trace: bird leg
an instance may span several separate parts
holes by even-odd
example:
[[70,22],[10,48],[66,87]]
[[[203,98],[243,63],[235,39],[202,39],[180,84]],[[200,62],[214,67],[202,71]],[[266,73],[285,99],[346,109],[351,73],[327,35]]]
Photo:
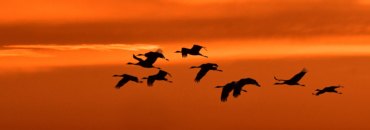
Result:
[[165,81],[172,83],[172,81],[168,81],[167,79],[162,79]]
[[207,58],[209,57],[207,56],[205,56],[201,54],[199,55]]

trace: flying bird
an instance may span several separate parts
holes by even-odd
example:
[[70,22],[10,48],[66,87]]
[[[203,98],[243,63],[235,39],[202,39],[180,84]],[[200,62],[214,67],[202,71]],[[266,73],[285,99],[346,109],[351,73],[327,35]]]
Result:
[[157,49],[157,51],[155,52],[150,51],[150,52],[143,54],[139,54],[136,56],[143,56],[147,57],[146,61],[152,63],[150,62],[154,63],[158,58],[162,58],[168,61],[170,60],[166,59],[162,53],[163,51],[161,49]]
[[198,73],[195,79],[195,82],[200,82],[200,81],[205,75],[209,70],[213,70],[222,72],[222,70],[217,70],[218,65],[213,63],[207,63],[205,64],[201,64],[203,65],[196,67],[198,66],[193,66],[189,69],[196,68],[201,68],[201,69]]
[[337,85],[339,86],[334,86],[326,87],[323,89],[322,90],[318,89],[315,91],[319,91],[315,94],[313,92],[312,94],[317,96],[326,92],[332,92],[340,94],[341,94],[343,93],[339,93],[334,89],[342,87],[343,89],[343,86]]
[[182,48],[182,49],[181,51],[177,51],[174,53],[182,53],[182,57],[184,58],[187,57],[188,53],[190,55],[198,55],[208,58],[208,56],[205,56],[199,53],[199,51],[203,48],[207,51],[205,48],[205,47],[198,45],[192,45],[194,46],[190,49],[186,48]]
[[155,61],[156,60],[152,61],[154,60],[148,60],[148,57],[147,60],[142,60],[142,59],[137,57],[134,55],[133,54],[133,58],[139,61],[138,63],[134,63],[128,62],[127,64],[133,65],[137,65],[141,66],[145,68],[154,68],[161,69],[157,67],[152,66],[154,65],[153,64]]
[[[306,74],[307,70],[304,68],[301,72],[295,75],[295,76],[288,80],[277,79],[276,76],[275,78],[274,76],[275,80],[280,81],[285,81],[282,83],[275,83],[275,85],[283,84],[292,85],[301,85],[297,82]],[[306,85],[302,85],[300,86],[304,86]]]
[[226,86],[218,86],[215,88],[223,88],[221,95],[221,100],[222,102],[226,102],[230,92],[233,91],[233,96],[236,98],[240,95],[241,91],[247,92],[246,90],[242,90],[242,86],[243,87],[248,84],[255,85],[259,87],[260,87],[260,86],[257,81],[251,78],[244,78],[246,79],[242,79],[237,82],[234,81],[225,85]]
[[148,86],[153,86],[154,81],[157,80],[162,80],[172,83],[172,81],[169,81],[164,77],[168,74],[171,78],[172,76],[170,74],[162,70],[160,70],[156,75],[152,75],[147,77],[141,78],[143,79],[147,79],[147,82]]
[[129,81],[133,81],[138,83],[142,83],[142,81],[138,81],[138,78],[137,77],[126,74],[122,74],[124,75],[113,75],[113,77],[123,77],[118,83],[115,87],[118,89],[128,82]]

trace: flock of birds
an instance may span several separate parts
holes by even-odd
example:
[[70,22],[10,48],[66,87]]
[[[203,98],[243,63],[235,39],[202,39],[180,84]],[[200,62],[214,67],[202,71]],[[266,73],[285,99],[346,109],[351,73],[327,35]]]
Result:
[[[153,83],[157,80],[163,80],[172,83],[172,82],[165,78],[168,74],[171,78],[171,75],[167,72],[162,70],[158,67],[154,67],[153,65],[158,58],[162,58],[168,61],[170,61],[163,56],[161,48],[154,52],[150,52],[143,54],[138,54],[137,56],[133,55],[133,58],[139,61],[138,63],[132,63],[130,62],[126,64],[133,65],[138,65],[145,68],[156,68],[161,70],[155,75],[151,75],[147,77],[143,77],[142,79],[147,79],[147,86],[153,86]],[[236,82],[234,81],[223,86],[218,86],[215,88],[223,88],[221,95],[221,101],[226,102],[230,92],[233,91],[233,95],[236,99],[241,93],[241,91],[246,92],[248,91],[242,89],[243,86],[248,85],[255,85],[260,87],[257,81],[251,78],[244,78]],[[218,65],[214,63],[207,63],[199,66],[193,66],[189,69],[196,68],[201,68],[196,77],[194,81],[198,83],[206,74],[210,70],[218,71],[223,72],[217,69]],[[289,85],[296,85],[305,86],[298,83],[301,79],[308,71],[304,68],[301,72],[297,74],[288,80],[278,79],[274,77],[276,81],[284,81],[279,83],[275,83],[275,85],[280,85],[284,84]],[[208,57],[203,55],[199,53],[201,49],[206,47],[198,45],[194,45],[191,49],[186,48],[182,48],[181,51],[177,51],[174,53],[181,53],[184,59],[188,55],[202,56],[208,58]],[[133,81],[139,83],[143,83],[137,77],[126,74],[121,75],[114,75],[114,77],[123,77],[118,83],[115,87],[118,89],[129,81]],[[344,86],[337,85],[339,86],[334,86],[326,87],[321,90],[319,89],[315,90],[319,92],[315,93],[311,93],[317,96],[326,92],[331,92],[341,94],[343,93],[338,93],[335,89],[339,88]],[[137,57],[138,56],[144,56],[147,58],[144,60]]]

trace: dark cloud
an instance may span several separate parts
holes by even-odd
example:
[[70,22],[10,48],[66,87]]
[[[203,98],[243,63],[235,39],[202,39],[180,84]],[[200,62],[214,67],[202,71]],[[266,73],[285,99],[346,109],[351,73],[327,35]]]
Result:
[[[58,44],[123,43],[173,42],[194,41],[227,40],[235,40],[277,38],[299,38],[331,36],[353,36],[366,35],[370,34],[369,18],[370,10],[369,5],[363,5],[347,1],[334,2],[324,1],[316,2],[263,2],[229,3],[219,4],[184,5],[176,4],[175,8],[168,5],[162,6],[166,9],[162,9],[153,12],[157,18],[152,18],[149,14],[147,19],[131,19],[90,21],[68,22],[56,24],[45,22],[28,22],[16,24],[0,24],[0,42],[2,45],[25,44]],[[173,13],[167,9],[173,9]],[[157,7],[162,4],[156,4]],[[162,11],[168,11],[167,14]]]

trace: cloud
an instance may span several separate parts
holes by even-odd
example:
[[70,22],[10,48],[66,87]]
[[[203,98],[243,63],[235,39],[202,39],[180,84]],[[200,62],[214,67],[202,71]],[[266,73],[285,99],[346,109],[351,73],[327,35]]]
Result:
[[[370,35],[370,30],[369,20],[370,8],[370,4],[362,4],[353,0],[342,0],[338,1],[324,0],[304,0],[300,1],[286,0],[272,1],[274,0],[249,0],[242,2],[242,0],[206,0],[200,3],[194,2],[196,0],[189,0],[185,3],[178,0],[133,0],[123,1],[109,0],[105,2],[83,0],[77,2],[70,0],[59,2],[42,0],[38,0],[31,3],[26,3],[9,1],[10,5],[0,3],[0,7],[9,8],[10,10],[2,9],[0,20],[13,20],[17,22],[4,23],[0,24],[0,44],[4,45],[25,44],[74,44],[89,43],[93,44],[128,43],[161,43],[168,42],[227,40],[237,40],[283,38],[304,38],[334,36],[347,36]],[[28,7],[13,11],[15,7],[20,8],[24,6]]]
[[117,44],[109,44],[105,45],[93,44],[90,45],[85,44],[81,45],[13,45],[5,46],[3,47],[12,48],[19,48],[38,49],[46,49],[65,50],[78,50],[82,49],[101,50],[114,50],[112,49],[119,50],[126,50],[137,51],[141,49],[146,50],[156,49],[160,47],[156,45],[154,45],[136,44],[136,45]]
[[0,57],[16,56],[20,56],[35,57],[53,57],[52,55],[42,54],[37,53],[34,51],[30,49],[6,49],[4,50],[0,50]]

